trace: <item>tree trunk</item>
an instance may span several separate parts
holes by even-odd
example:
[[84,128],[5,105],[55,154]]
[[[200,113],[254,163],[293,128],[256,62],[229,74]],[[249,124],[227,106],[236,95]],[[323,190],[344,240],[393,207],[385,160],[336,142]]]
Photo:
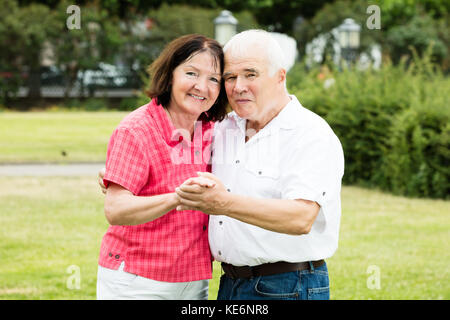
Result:
[[28,98],[36,99],[40,99],[41,97],[41,74],[39,70],[30,70],[30,73],[28,79],[28,90],[29,88],[28,94]]

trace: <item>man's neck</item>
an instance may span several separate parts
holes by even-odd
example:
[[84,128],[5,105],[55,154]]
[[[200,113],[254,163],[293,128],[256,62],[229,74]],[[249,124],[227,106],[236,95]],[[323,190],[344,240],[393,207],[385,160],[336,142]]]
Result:
[[281,97],[283,99],[279,99],[273,103],[273,105],[267,108],[267,112],[266,112],[256,119],[249,119],[246,123],[246,130],[248,133],[246,137],[246,142],[254,135],[262,129],[280,113],[281,111],[291,100],[287,93]]

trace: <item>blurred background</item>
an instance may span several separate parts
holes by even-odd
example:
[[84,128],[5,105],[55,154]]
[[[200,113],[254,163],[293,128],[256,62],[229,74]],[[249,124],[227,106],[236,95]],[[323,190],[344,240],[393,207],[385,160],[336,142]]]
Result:
[[[448,246],[450,237],[450,72],[450,1],[440,0],[295,0],[188,0],[146,0],[48,1],[0,0],[0,224],[0,299],[95,299],[96,263],[101,238],[107,227],[103,214],[103,198],[96,184],[96,171],[104,165],[107,144],[112,131],[126,114],[149,101],[143,92],[150,80],[146,70],[168,42],[184,34],[200,33],[225,43],[234,33],[259,27],[273,33],[289,59],[288,89],[307,108],[319,114],[330,124],[344,146],[345,166],[340,250],[329,262],[333,299],[450,299]],[[210,290],[210,298],[215,298],[219,269],[215,264],[215,275]],[[89,172],[73,168],[71,164],[88,165]]]

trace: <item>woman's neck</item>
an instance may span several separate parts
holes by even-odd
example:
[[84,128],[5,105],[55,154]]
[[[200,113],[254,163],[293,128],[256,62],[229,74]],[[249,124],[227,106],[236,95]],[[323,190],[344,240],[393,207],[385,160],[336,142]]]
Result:
[[193,137],[195,124],[198,119],[200,115],[195,115],[184,112],[177,112],[177,110],[169,107],[170,108],[164,108],[169,117],[169,118],[176,129],[181,129],[183,135],[189,133],[190,137],[183,137],[185,138],[189,138],[191,141]]

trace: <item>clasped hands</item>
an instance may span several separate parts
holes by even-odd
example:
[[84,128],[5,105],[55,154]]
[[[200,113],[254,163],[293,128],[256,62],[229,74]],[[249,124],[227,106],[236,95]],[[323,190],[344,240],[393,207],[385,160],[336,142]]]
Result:
[[201,211],[207,214],[216,215],[222,215],[228,204],[227,196],[228,192],[222,182],[217,177],[210,173],[206,172],[198,172],[198,177],[193,177],[188,179],[181,185],[175,189],[176,194],[179,204],[176,209],[180,211],[183,210],[196,210]]
[[[229,194],[222,182],[217,177],[210,173],[206,172],[198,172],[198,177],[193,177],[188,179],[175,189],[174,195],[176,198],[178,203],[176,209],[180,211],[183,210],[197,210],[208,214],[217,215],[223,215],[229,203],[227,196]],[[103,182],[103,178],[105,174],[105,167],[98,173],[98,182],[104,194],[106,194],[106,188]]]

